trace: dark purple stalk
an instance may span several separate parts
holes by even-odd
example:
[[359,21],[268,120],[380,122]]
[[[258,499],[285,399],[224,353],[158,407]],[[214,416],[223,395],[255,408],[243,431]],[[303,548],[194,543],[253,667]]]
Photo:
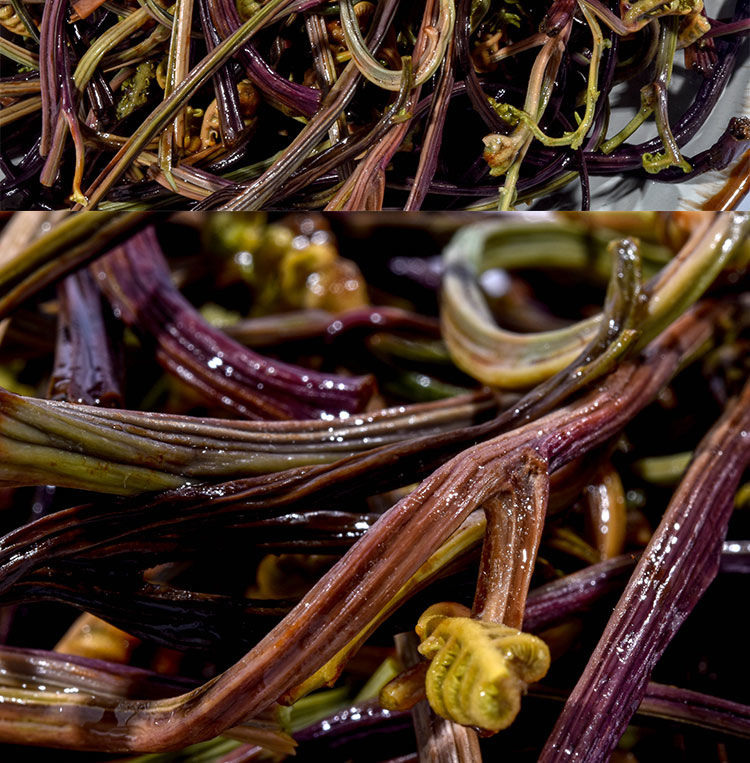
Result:
[[543,20],[540,25],[540,31],[551,37],[558,35],[570,22],[577,8],[576,0],[554,0]]
[[[58,317],[54,364],[50,380],[48,398],[108,407],[121,407],[123,398],[121,387],[122,356],[116,352],[113,338],[103,312],[102,296],[88,271],[82,269],[66,277],[58,286]],[[53,485],[36,487],[31,514],[32,521],[54,509],[57,488]]]
[[1,646],[0,651],[0,663],[4,664],[5,685],[10,685],[14,680],[20,682],[27,681],[34,686],[42,681],[53,689],[73,688],[80,691],[97,693],[103,691],[126,698],[155,698],[172,696],[192,686],[194,682],[175,676],[166,676],[136,667],[97,659],[57,653],[50,651],[9,646]]
[[[705,77],[709,76],[713,70],[718,60],[715,42],[705,34],[704,36],[689,46],[685,50],[685,67],[698,72]],[[708,19],[706,12],[705,7],[700,11],[704,19]]]
[[[517,188],[520,194],[532,194],[534,190],[543,186],[575,168],[576,153],[566,152],[552,158],[536,173],[528,177],[522,177],[517,184]],[[455,184],[445,180],[433,180],[429,187],[429,194],[458,197],[487,197],[497,197],[498,185],[463,185]],[[405,182],[399,183],[390,181],[388,186],[409,191],[413,182],[412,178],[407,178]],[[552,151],[548,153],[549,157],[553,157]]]
[[356,308],[336,315],[322,310],[307,310],[288,313],[283,316],[269,316],[244,320],[224,328],[228,335],[251,347],[273,346],[285,342],[318,338],[330,343],[352,332],[370,333],[376,331],[412,331],[434,337],[439,336],[439,321],[435,319],[398,308],[380,307]]
[[[636,717],[645,718],[659,718],[669,723],[677,733],[688,730],[685,725],[704,729],[719,735],[722,740],[729,734],[744,739],[750,738],[750,706],[687,689],[653,682],[648,682],[644,696],[635,713]],[[540,684],[534,684],[529,689],[529,697],[564,702],[569,698],[566,692]]]
[[[245,128],[240,111],[239,98],[236,85],[236,79],[233,75],[231,65],[224,65],[213,78],[213,84],[218,110],[221,137],[223,142],[228,145],[233,145]],[[209,0],[199,0],[198,5],[199,14],[204,36],[207,52],[211,52],[221,41],[218,33],[212,22],[209,6]]]
[[746,739],[750,738],[750,706],[715,697],[686,689],[650,682],[647,686],[645,694],[637,712],[644,715],[660,717],[673,722],[683,722],[717,732],[723,736],[729,734]]
[[208,654],[225,659],[236,658],[249,649],[286,615],[297,602],[293,600],[255,601],[238,597],[197,593],[149,584],[112,586],[108,578],[112,578],[111,569],[106,574],[100,567],[93,575],[59,565],[50,571],[42,570],[32,579],[18,586],[4,601],[37,602],[51,601],[69,605],[82,612],[89,612],[124,630],[132,636],[168,648]]
[[[309,118],[316,113],[320,105],[321,93],[312,88],[291,82],[274,71],[258,52],[252,44],[248,44],[240,51],[239,56],[251,81],[273,103]],[[209,10],[217,31],[224,39],[235,31],[242,23],[233,0],[204,0]]]
[[585,158],[585,154],[583,151],[579,151],[579,174],[581,189],[581,211],[586,211],[590,210],[590,205],[591,197],[588,170]]
[[[65,22],[68,0],[53,0],[45,4],[44,17],[49,12],[49,23],[43,26],[47,51],[51,57],[49,61],[44,61],[44,52],[40,56],[40,72],[42,83],[46,82],[48,88],[46,97],[42,88],[43,101],[42,150],[47,159],[40,176],[40,182],[44,185],[52,185],[57,177],[65,146],[65,141],[69,130],[73,138],[76,150],[76,185],[80,183],[84,146],[77,115],[77,106],[71,72],[70,55]],[[52,100],[59,105],[59,109],[44,107],[45,97]],[[44,120],[54,115],[54,131],[51,122]],[[45,64],[49,65],[51,71],[44,72]],[[40,51],[44,50],[45,46],[40,45]]]
[[39,72],[41,84],[42,112],[42,122],[41,143],[39,152],[42,157],[47,156],[51,148],[54,129],[56,124],[60,106],[59,101],[58,74],[55,68],[56,59],[58,34],[62,33],[65,9],[67,5],[66,0],[54,0],[44,5],[40,31],[40,67]]
[[347,708],[338,712],[322,721],[312,724],[299,732],[295,733],[295,739],[303,744],[324,739],[329,746],[332,739],[354,735],[361,737],[367,734],[382,734],[385,729],[391,734],[395,727],[409,728],[412,726],[410,712],[391,711],[383,709],[375,699]]
[[107,407],[120,407],[122,403],[121,380],[120,376],[121,358],[117,357],[102,307],[101,295],[90,273],[84,269],[67,277],[58,288],[58,329],[55,353],[55,361],[50,384],[50,398]]
[[627,579],[636,563],[637,554],[626,554],[596,564],[530,591],[527,600],[523,624],[523,630],[537,631],[573,613],[584,610],[618,587]]
[[233,169],[246,157],[248,146],[252,138],[252,131],[246,129],[239,137],[235,143],[227,153],[209,164],[205,168],[206,171],[217,174],[229,171]]
[[412,211],[420,209],[426,197],[430,183],[434,177],[438,166],[438,158],[443,136],[443,130],[452,94],[455,76],[454,71],[454,44],[451,40],[446,51],[446,56],[442,65],[439,78],[433,94],[416,176],[403,211]]
[[[27,171],[30,169],[37,171],[39,166],[41,165],[41,136],[35,140],[33,145],[21,156],[20,160],[15,163],[16,170]],[[5,182],[2,186],[5,187]]]
[[[630,576],[640,557],[640,552],[623,555],[591,565],[583,569],[530,591],[527,600],[523,626],[523,630],[538,631],[570,615],[587,609],[611,592],[620,589]],[[721,573],[750,574],[750,541],[729,541],[723,543],[720,565]]]
[[118,250],[96,264],[102,287],[125,322],[137,326],[157,342],[157,357],[165,368],[217,404],[249,418],[319,418],[322,414],[338,416],[341,411],[355,412],[362,409],[372,392],[372,377],[347,377],[321,373],[266,358],[247,349],[208,324],[172,284],[169,271],[153,228],[148,228],[128,241]]
[[[576,152],[567,151],[553,159],[533,175],[529,177],[524,177],[519,180],[517,187],[519,194],[523,193],[524,195],[533,194],[535,189],[540,188],[562,176],[567,172],[575,169]],[[589,166],[587,163],[587,170]]]
[[6,181],[11,183],[15,178],[15,169],[11,161],[0,151],[0,171],[3,176],[3,185]]
[[[443,180],[438,179],[432,181],[429,186],[428,191],[429,195],[434,195],[458,197],[493,197],[497,195],[498,185],[485,185],[477,186],[459,185]],[[390,179],[387,185],[391,188],[407,191],[412,187],[413,177],[407,177],[404,181],[398,182]]]
[[[205,558],[210,549],[226,548],[245,549],[252,547],[265,553],[313,553],[342,554],[375,522],[376,516],[342,511],[277,509],[245,511],[240,503],[235,503],[231,510],[212,513],[209,503],[190,507],[190,516],[168,516],[170,506],[163,515],[154,500],[141,499],[138,504],[117,503],[117,509],[125,508],[128,515],[117,521],[107,512],[107,527],[93,518],[97,511],[102,515],[104,510],[101,504],[90,504],[62,510],[53,518],[42,520],[23,533],[9,533],[7,543],[16,545],[18,538],[49,538],[49,529],[54,526],[59,535],[54,542],[55,550],[45,558],[42,553],[31,552],[28,559],[12,561],[8,568],[14,578],[1,581],[4,596],[16,583],[41,580],[39,570],[51,570],[48,582],[54,583],[59,570],[70,564],[101,570],[102,560],[121,570],[140,572],[163,562],[192,560],[199,556]],[[106,581],[98,580],[99,586],[106,588]],[[174,499],[175,495],[166,497],[167,502]],[[127,580],[116,581],[124,586]]]
[[471,56],[471,47],[470,43],[472,0],[459,0],[456,9],[456,18],[454,34],[454,41],[456,48],[456,60],[458,68],[463,76],[468,94],[472,104],[490,131],[503,133],[507,132],[507,126],[492,107],[478,79]]
[[91,107],[90,115],[87,121],[87,126],[89,126],[101,128],[111,123],[115,112],[115,100],[112,91],[104,78],[97,72],[87,86],[86,91]]
[[32,82],[40,79],[40,72],[32,70],[31,71],[27,71],[10,74],[6,76],[0,77],[0,84],[6,84],[19,83]]
[[718,572],[722,544],[733,508],[734,495],[744,470],[750,462],[750,386],[748,382],[740,397],[730,404],[725,414],[699,445],[691,464],[630,580],[582,676],[570,697],[540,757],[543,763],[564,759],[574,761],[602,761],[608,759],[642,698],[651,672],[671,640]]
[[750,18],[741,18],[728,23],[722,23],[714,20],[711,22],[712,28],[700,39],[708,39],[719,36],[723,36],[733,34],[740,34],[750,32]]

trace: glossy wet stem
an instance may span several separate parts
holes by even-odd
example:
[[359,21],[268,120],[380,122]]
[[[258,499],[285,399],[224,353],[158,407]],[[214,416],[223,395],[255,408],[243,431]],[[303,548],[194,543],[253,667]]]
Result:
[[[105,710],[97,723],[82,727],[76,723],[66,729],[44,726],[44,712],[34,741],[61,746],[89,746],[102,750],[143,750],[174,749],[213,736],[245,718],[254,716],[307,674],[313,672],[350,641],[454,529],[477,507],[504,488],[508,474],[531,447],[551,472],[612,436],[654,397],[684,360],[710,339],[717,314],[714,307],[696,308],[677,321],[637,359],[623,364],[596,389],[581,399],[540,419],[468,449],[439,468],[412,493],[387,512],[355,546],[327,573],[285,620],[229,670],[196,691],[170,700],[122,704],[117,712]],[[26,707],[29,717],[36,711]]]

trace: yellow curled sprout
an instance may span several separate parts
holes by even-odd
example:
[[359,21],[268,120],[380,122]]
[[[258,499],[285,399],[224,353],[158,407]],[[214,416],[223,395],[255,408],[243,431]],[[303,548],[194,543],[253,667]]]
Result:
[[418,622],[416,631],[421,641],[419,652],[431,661],[425,680],[426,695],[431,707],[438,715],[463,725],[494,732],[507,728],[520,711],[520,699],[529,683],[540,680],[550,667],[550,654],[547,645],[537,637],[504,625],[477,620],[466,616],[454,616],[456,605],[436,604],[427,609]]

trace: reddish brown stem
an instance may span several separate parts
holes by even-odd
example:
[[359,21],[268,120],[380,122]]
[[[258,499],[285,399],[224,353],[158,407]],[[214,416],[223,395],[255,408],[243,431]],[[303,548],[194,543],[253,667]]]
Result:
[[404,583],[472,511],[503,490],[532,448],[554,470],[611,438],[657,394],[678,368],[713,336],[714,325],[723,310],[703,304],[681,317],[637,359],[624,363],[584,398],[517,429],[465,450],[439,468],[415,490],[383,515],[354,547],[312,588],[296,608],[254,648],[222,675],[189,694],[166,701],[121,704],[115,713],[103,712],[96,721],[76,725],[74,739],[41,723],[37,728],[36,743],[110,750],[152,751],[174,749],[214,736],[245,719],[254,717],[286,691],[331,659],[389,602]]
[[532,449],[521,455],[521,466],[509,476],[507,489],[484,504],[487,525],[474,604],[474,615],[482,619],[520,629],[522,625],[526,599],[544,524],[549,491],[549,479],[546,462]]
[[396,635],[395,640],[398,654],[404,665],[417,675],[414,685],[417,692],[414,698],[412,714],[420,763],[477,763],[482,760],[476,732],[439,716],[432,711],[424,696],[424,674],[429,663],[422,658],[417,650],[418,641],[414,633],[404,633]]

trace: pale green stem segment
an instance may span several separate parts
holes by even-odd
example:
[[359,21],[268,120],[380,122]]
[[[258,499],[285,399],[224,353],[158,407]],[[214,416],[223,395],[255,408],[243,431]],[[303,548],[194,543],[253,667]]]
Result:
[[[17,213],[0,236],[0,320],[6,316],[20,304],[41,289],[105,250],[109,244],[128,230],[137,227],[146,217],[145,213],[102,212],[79,214],[61,211],[52,214],[30,211]],[[10,241],[10,234],[23,228],[27,235],[25,239]]]
[[[550,263],[564,250],[566,237],[554,224],[540,225],[537,221],[529,235],[540,235],[538,255],[522,262],[517,249],[504,246],[504,239],[512,229],[513,223],[486,223],[468,227],[458,233],[444,253],[445,275],[443,284],[441,317],[444,337],[456,365],[485,384],[510,389],[527,388],[548,378],[572,362],[596,333],[601,317],[595,316],[555,331],[521,334],[502,329],[495,324],[478,284],[480,274],[490,268],[508,268]],[[640,326],[637,347],[642,347],[694,303],[732,258],[750,231],[750,217],[739,213],[722,213],[704,218],[680,251],[643,289],[648,299]]]
[[102,59],[101,65],[103,70],[108,71],[133,65],[136,65],[146,60],[153,50],[161,45],[165,40],[169,39],[169,30],[162,26],[157,26],[148,36],[135,45],[127,49],[109,54]]
[[21,65],[35,70],[39,70],[39,60],[38,56],[19,45],[0,37],[0,55],[4,56]]
[[[190,39],[193,11],[193,0],[177,0],[174,9],[174,22],[172,26],[171,37],[166,72],[166,81],[164,91],[165,101],[180,82],[185,79],[189,70]],[[172,129],[167,129],[160,135],[158,155],[159,166],[172,190],[177,191],[176,183],[172,175],[172,166],[175,153],[182,149],[186,131],[187,110],[183,109],[175,116]]]
[[10,1],[15,13],[21,21],[25,27],[32,39],[38,44],[40,43],[39,31],[35,23],[29,14],[25,4],[22,0],[10,0]]
[[163,27],[171,32],[174,21],[174,15],[168,10],[160,5],[154,0],[138,0],[139,5],[149,11],[151,16],[163,26]]
[[34,96],[24,99],[4,108],[0,112],[0,127],[4,127],[23,117],[33,113],[41,109],[42,105],[42,100],[40,96]]
[[[89,690],[84,682],[80,689],[76,686],[46,686],[46,676],[41,690],[27,687],[26,682],[21,686],[4,686],[0,681],[0,737],[25,744],[49,745],[52,737],[60,747],[76,749],[81,725],[92,727],[104,716],[125,712],[138,704],[138,700],[110,693],[96,693]],[[224,732],[224,736],[248,745],[257,745],[278,754],[283,758],[294,753],[295,746],[294,740],[279,728],[279,724],[275,720],[252,719]],[[107,730],[102,733],[115,735]]]
[[649,91],[646,97],[654,104],[654,114],[658,132],[664,148],[663,152],[644,153],[642,159],[643,169],[652,174],[673,166],[679,167],[686,173],[691,171],[691,166],[682,156],[671,129],[668,114],[668,87],[671,77],[678,37],[679,17],[672,16],[661,20],[660,38],[656,64],[657,76],[654,82],[648,87]]
[[486,394],[464,396],[429,404],[419,404],[336,421],[257,422],[210,419],[110,409],[18,396],[0,388],[0,485],[51,484],[108,493],[129,494],[172,488],[201,481],[230,479],[274,472],[294,467],[329,463],[355,453],[417,436],[433,434],[471,423],[479,412],[492,405]]
[[[354,10],[352,0],[342,0],[340,4],[340,15],[342,27],[349,51],[357,67],[364,77],[374,84],[386,90],[397,91],[401,89],[403,78],[402,72],[385,68],[369,51],[361,32]],[[430,30],[431,45],[419,61],[415,61],[416,69],[414,86],[419,86],[428,80],[435,72],[440,65],[444,57],[455,26],[455,6],[453,0],[439,0],[439,17],[438,26]]]
[[610,154],[624,142],[630,138],[652,114],[654,108],[652,87],[649,85],[641,89],[640,97],[641,103],[639,110],[620,131],[601,144],[600,148],[603,154]]
[[693,455],[693,451],[689,451],[659,456],[655,456],[642,459],[635,462],[632,467],[634,472],[643,479],[648,482],[664,486],[672,486],[677,484],[687,469]]

